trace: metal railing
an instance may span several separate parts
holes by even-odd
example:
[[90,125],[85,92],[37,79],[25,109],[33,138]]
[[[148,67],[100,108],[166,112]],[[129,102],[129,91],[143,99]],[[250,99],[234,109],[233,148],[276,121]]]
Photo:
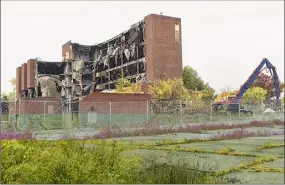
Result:
[[[154,125],[158,124],[165,126],[176,128],[186,124],[211,123],[235,123],[246,122],[254,120],[266,120],[279,119],[284,120],[284,104],[281,112],[275,112],[273,105],[267,104],[263,104],[241,105],[246,109],[252,111],[253,115],[246,114],[242,111],[235,112],[231,112],[224,110],[218,111],[213,111],[213,101],[192,101],[186,102],[179,100],[157,100],[129,102],[113,102],[109,101],[103,102],[95,102],[97,101],[87,102],[81,101],[77,104],[71,105],[73,110],[72,115],[67,115],[66,106],[59,101],[42,101],[30,99],[28,100],[23,100],[4,102],[9,107],[8,111],[2,111],[1,116],[2,119],[1,130],[34,131],[45,131],[79,129],[99,130],[107,127],[111,127],[123,129],[130,129],[138,127],[141,125]],[[71,121],[66,117],[71,116]]]

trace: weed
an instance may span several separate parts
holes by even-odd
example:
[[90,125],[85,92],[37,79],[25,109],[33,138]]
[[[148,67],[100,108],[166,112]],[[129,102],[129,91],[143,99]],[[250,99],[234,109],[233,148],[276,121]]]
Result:
[[245,164],[241,164],[237,166],[226,170],[219,171],[215,174],[218,176],[222,176],[225,175],[229,173],[241,171],[241,170],[250,168],[251,167],[256,165],[261,164],[268,162],[270,162],[276,160],[276,157],[270,156],[264,156],[260,157],[249,163]]
[[27,132],[19,132],[8,131],[4,132],[1,132],[0,135],[0,140],[15,140],[13,139],[18,140],[29,140],[34,139],[33,133],[31,132],[25,131]]
[[259,151],[273,148],[284,147],[284,143],[280,144],[274,144],[266,143],[263,145],[255,148],[255,151]]
[[253,167],[249,168],[249,171],[254,172],[271,172],[280,173],[284,173],[284,168],[272,168],[260,166],[256,165],[257,166],[251,166]]
[[211,183],[215,184],[218,183],[226,183],[223,177],[216,177],[214,172],[215,170],[213,166],[209,166],[207,163],[199,161],[193,161],[193,163],[186,162],[180,159],[180,160],[174,162],[172,157],[172,155],[176,153],[171,153],[165,156],[166,161],[162,162],[157,162],[160,161],[155,158],[159,157],[152,153],[146,156],[145,155],[146,160],[145,167],[141,174],[140,178],[140,182],[144,182],[154,184],[164,184],[168,183],[175,184],[195,184],[206,183],[204,184]]
[[64,141],[35,141],[4,141],[2,153],[2,172],[1,181],[4,183],[19,183],[23,184],[36,183],[58,184],[69,183],[122,183],[133,183],[132,179],[141,164],[140,160],[136,157],[128,158],[120,158],[119,154],[126,149],[115,144],[110,147],[106,147],[103,145],[92,149],[84,147],[85,143],[72,140]]
[[231,132],[220,134],[220,133],[212,137],[213,139],[220,140],[238,139],[240,139],[250,137],[256,137],[260,136],[262,137],[276,135],[284,135],[284,130],[282,130],[275,132],[259,132],[261,131],[256,132],[250,131],[243,129],[236,129],[232,132]]
[[86,147],[91,141],[73,140],[47,141],[32,140],[28,141],[7,140],[2,142],[2,169],[1,182],[6,183],[30,184],[28,183],[40,184],[44,183],[49,184],[102,184],[131,184],[164,183],[168,184],[177,183],[208,183],[212,184],[217,183],[225,183],[222,177],[217,177],[211,172],[203,171],[199,170],[197,166],[193,166],[178,164],[154,164],[146,167],[142,159],[134,156],[126,156],[122,157],[120,154],[128,149],[125,144],[121,146],[118,141],[101,141],[103,140],[94,141],[100,144],[95,147]]
[[277,125],[281,125],[284,126],[285,125],[285,121],[284,120],[274,119],[272,122]]
[[226,124],[222,123],[218,124],[190,124],[176,128],[172,126],[163,126],[158,122],[154,124],[140,124],[141,127],[135,128],[130,131],[131,130],[123,130],[122,128],[118,127],[114,128],[110,127],[103,127],[99,134],[97,134],[90,138],[96,139],[111,138],[121,137],[136,136],[147,136],[154,135],[167,134],[179,132],[188,133],[202,133],[202,131],[212,130],[229,129],[236,129],[238,128],[243,129],[251,127],[271,127],[275,125],[280,125],[281,123],[284,124],[284,121],[278,120],[275,120],[271,121],[252,121],[247,123],[231,124]]
[[174,146],[159,147],[153,146],[138,146],[134,147],[137,149],[141,149],[158,150],[172,151],[185,152],[201,153],[208,154],[215,154],[231,156],[236,156],[253,157],[262,157],[261,155],[253,154],[242,152],[236,151],[230,147],[225,148],[220,150],[221,151],[209,150],[205,150],[197,148],[182,148],[178,145]]
[[174,165],[163,163],[165,164],[154,164],[150,166],[141,172],[141,176],[139,176],[140,182],[144,182],[150,184],[208,184],[210,183],[215,184],[219,184],[226,183],[224,179],[220,177],[217,177],[211,172],[196,170],[192,167],[186,164],[178,164]]
[[226,182],[230,184],[244,184],[247,182],[245,180],[240,178],[234,177],[229,177],[231,178],[227,177],[229,178],[225,178]]
[[218,150],[218,154],[227,155],[235,151],[232,147],[229,147],[222,149],[219,151]]

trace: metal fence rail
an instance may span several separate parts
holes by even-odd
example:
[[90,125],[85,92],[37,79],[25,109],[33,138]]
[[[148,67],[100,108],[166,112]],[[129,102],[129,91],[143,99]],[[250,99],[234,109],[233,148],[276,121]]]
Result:
[[60,130],[69,129],[88,129],[99,130],[108,127],[124,129],[130,129],[138,127],[141,125],[159,125],[177,128],[178,127],[185,124],[208,123],[237,123],[255,120],[266,120],[279,119],[284,120],[284,103],[281,112],[268,111],[274,109],[273,105],[269,104],[241,105],[254,113],[252,116],[241,113],[243,112],[231,113],[226,111],[222,112],[216,112],[212,110],[213,101],[184,102],[180,100],[157,100],[134,102],[80,102],[79,105],[75,103],[71,106],[75,107],[71,115],[66,115],[66,106],[58,101],[43,101],[28,99],[30,100],[23,100],[4,102],[10,108],[7,110],[2,110],[1,117],[2,119],[1,130],[34,131]]

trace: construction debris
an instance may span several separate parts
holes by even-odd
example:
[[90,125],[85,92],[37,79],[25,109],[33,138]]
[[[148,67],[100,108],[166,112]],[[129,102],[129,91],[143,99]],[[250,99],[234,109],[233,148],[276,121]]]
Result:
[[268,108],[263,112],[266,113],[275,113],[275,111],[269,108]]

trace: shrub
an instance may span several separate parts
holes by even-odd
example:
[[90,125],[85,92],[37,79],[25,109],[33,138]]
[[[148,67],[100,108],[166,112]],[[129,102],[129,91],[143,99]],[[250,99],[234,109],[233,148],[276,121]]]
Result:
[[[100,132],[92,137],[93,139],[112,138],[118,137],[139,136],[147,136],[152,135],[167,134],[179,132],[198,133],[202,133],[202,131],[212,130],[229,129],[245,128],[254,127],[271,127],[275,125],[279,125],[284,124],[284,121],[279,120],[275,119],[277,120],[269,121],[252,121],[247,123],[229,124],[220,123],[218,124],[189,124],[182,127],[174,128],[176,127],[170,126],[161,126],[160,123],[151,124],[147,124],[141,125],[143,127],[131,129],[133,130],[131,131],[127,131],[117,127],[116,128],[108,127],[103,128]],[[275,135],[277,134],[272,134]]]
[[133,178],[139,169],[141,161],[138,157],[121,158],[120,154],[124,149],[116,146],[106,147],[104,145],[91,148],[85,147],[84,141],[76,141],[72,140],[64,141],[32,141],[3,141],[2,168],[2,173],[1,180],[3,183],[40,184],[44,183],[48,184],[83,183],[97,184],[101,183],[105,184],[112,183],[133,183]]
[[141,159],[135,156],[122,156],[122,152],[128,150],[127,145],[118,145],[115,141],[104,144],[104,140],[101,145],[88,145],[86,141],[79,140],[41,141],[35,140],[25,141],[7,140],[2,142],[2,168],[1,183],[14,184],[104,184],[131,184],[164,183],[168,184],[177,183],[224,183],[223,178],[214,176],[212,172],[198,171],[196,166],[190,168],[189,166],[181,164],[168,165],[162,164],[153,164],[149,166]]
[[196,169],[191,168],[189,165],[185,164],[174,164],[176,165],[163,163],[164,164],[153,164],[150,166],[142,170],[140,174],[139,179],[138,181],[142,183],[153,184],[210,184],[208,183],[214,184],[218,184],[227,183],[222,179],[224,178],[216,177],[212,172],[208,171],[204,171]]
[[20,132],[8,131],[4,131],[6,132],[1,132],[0,135],[0,140],[14,140],[12,139],[21,140],[27,140],[34,139],[33,133],[31,132]]
[[248,137],[264,137],[278,135],[284,135],[284,130],[277,131],[273,132],[262,132],[258,131],[258,132],[249,131],[245,129],[235,129],[234,131],[226,133],[220,133],[212,137],[212,139],[219,140],[239,139],[240,139]]
[[284,126],[285,125],[285,121],[283,120],[274,119],[272,122],[277,125],[283,125]]

